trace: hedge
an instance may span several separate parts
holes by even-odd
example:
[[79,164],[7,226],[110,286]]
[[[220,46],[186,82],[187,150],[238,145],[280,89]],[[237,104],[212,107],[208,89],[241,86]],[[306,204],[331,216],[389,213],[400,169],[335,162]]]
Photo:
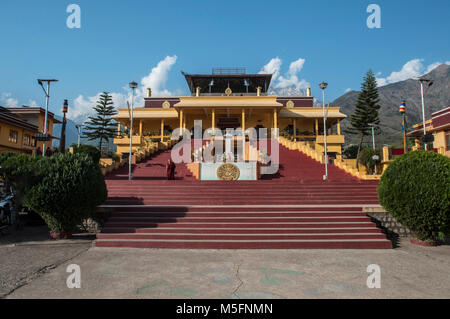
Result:
[[87,154],[92,158],[94,162],[98,164],[101,157],[101,152],[94,146],[86,144],[82,144],[79,146],[76,144],[72,144],[73,152],[75,154],[81,153],[82,154]]
[[420,151],[413,151],[399,157],[387,168],[380,181],[378,188],[378,194],[381,205],[399,222],[410,229],[418,239],[435,241],[440,233],[448,233],[450,229],[450,158],[432,152]]
[[38,213],[46,222],[52,232],[70,232],[86,218],[94,212],[97,206],[103,203],[107,197],[106,185],[99,165],[93,161],[91,157],[82,153],[75,154],[66,153],[62,154],[56,154],[50,157],[23,155],[8,155],[0,156],[0,164],[3,168],[4,175],[13,185],[16,189],[20,189],[23,194],[23,205]]

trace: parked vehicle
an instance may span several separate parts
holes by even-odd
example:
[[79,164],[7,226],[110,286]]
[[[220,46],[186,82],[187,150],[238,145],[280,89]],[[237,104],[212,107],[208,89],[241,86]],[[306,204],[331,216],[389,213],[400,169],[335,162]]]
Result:
[[[14,225],[16,221],[15,218],[16,214],[14,208],[14,193],[12,187],[5,182],[4,180],[0,180],[0,230],[6,228],[7,226]],[[0,166],[0,174],[1,176],[2,170]]]

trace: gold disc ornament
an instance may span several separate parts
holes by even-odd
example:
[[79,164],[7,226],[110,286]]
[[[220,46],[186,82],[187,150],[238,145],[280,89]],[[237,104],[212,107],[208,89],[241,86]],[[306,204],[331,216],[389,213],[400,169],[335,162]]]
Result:
[[229,96],[232,94],[232,90],[228,87],[225,91],[225,93],[228,97]]
[[233,181],[238,179],[240,175],[240,171],[238,167],[234,164],[230,163],[225,163],[218,167],[217,172],[217,177],[221,180],[229,181]]
[[294,102],[291,100],[290,100],[286,103],[286,107],[289,108],[293,108],[294,106]]
[[165,108],[170,108],[170,105],[171,107],[169,100],[168,102],[167,100],[163,102],[162,107]]

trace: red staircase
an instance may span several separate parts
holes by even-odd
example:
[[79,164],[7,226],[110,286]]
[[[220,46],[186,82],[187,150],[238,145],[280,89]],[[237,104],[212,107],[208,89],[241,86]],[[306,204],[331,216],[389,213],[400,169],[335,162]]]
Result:
[[109,197],[104,207],[113,210],[101,233],[97,235],[97,247],[183,248],[202,249],[298,249],[302,248],[331,249],[343,248],[362,249],[381,249],[392,248],[392,244],[363,211],[362,206],[378,204],[376,190],[377,182],[358,180],[334,166],[329,166],[330,181],[322,182],[323,165],[298,152],[280,146],[280,172],[273,176],[266,176],[264,180],[235,182],[195,181],[184,165],[177,165],[177,181],[165,181],[165,164],[170,155],[170,151],[161,152],[148,161],[138,164],[134,168],[134,181],[128,181],[127,168],[107,176],[106,181],[108,187]]

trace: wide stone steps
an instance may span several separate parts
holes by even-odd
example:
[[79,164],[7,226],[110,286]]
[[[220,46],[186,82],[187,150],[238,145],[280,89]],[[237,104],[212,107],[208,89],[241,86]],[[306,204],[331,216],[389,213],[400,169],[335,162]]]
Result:
[[164,207],[136,206],[116,206],[101,233],[97,235],[97,247],[169,248],[212,249],[295,249],[354,248],[376,249],[391,248],[392,245],[370,219],[357,207],[338,207],[334,210],[326,207],[309,207],[302,210],[295,207],[263,207],[218,206],[202,207],[182,207],[170,206]]
[[362,207],[378,205],[376,190],[378,183],[373,181],[360,181],[332,165],[329,166],[330,180],[326,182],[322,181],[323,165],[297,152],[280,147],[280,172],[272,176],[265,176],[264,180],[235,182],[217,181],[195,181],[184,165],[177,165],[177,181],[165,181],[165,164],[170,155],[170,151],[162,152],[149,161],[134,166],[134,180],[128,182],[126,169],[107,176],[108,200],[102,207],[110,215],[101,232],[97,237],[96,246],[102,247],[162,248],[171,249],[385,249],[392,248],[392,244],[363,211]]

